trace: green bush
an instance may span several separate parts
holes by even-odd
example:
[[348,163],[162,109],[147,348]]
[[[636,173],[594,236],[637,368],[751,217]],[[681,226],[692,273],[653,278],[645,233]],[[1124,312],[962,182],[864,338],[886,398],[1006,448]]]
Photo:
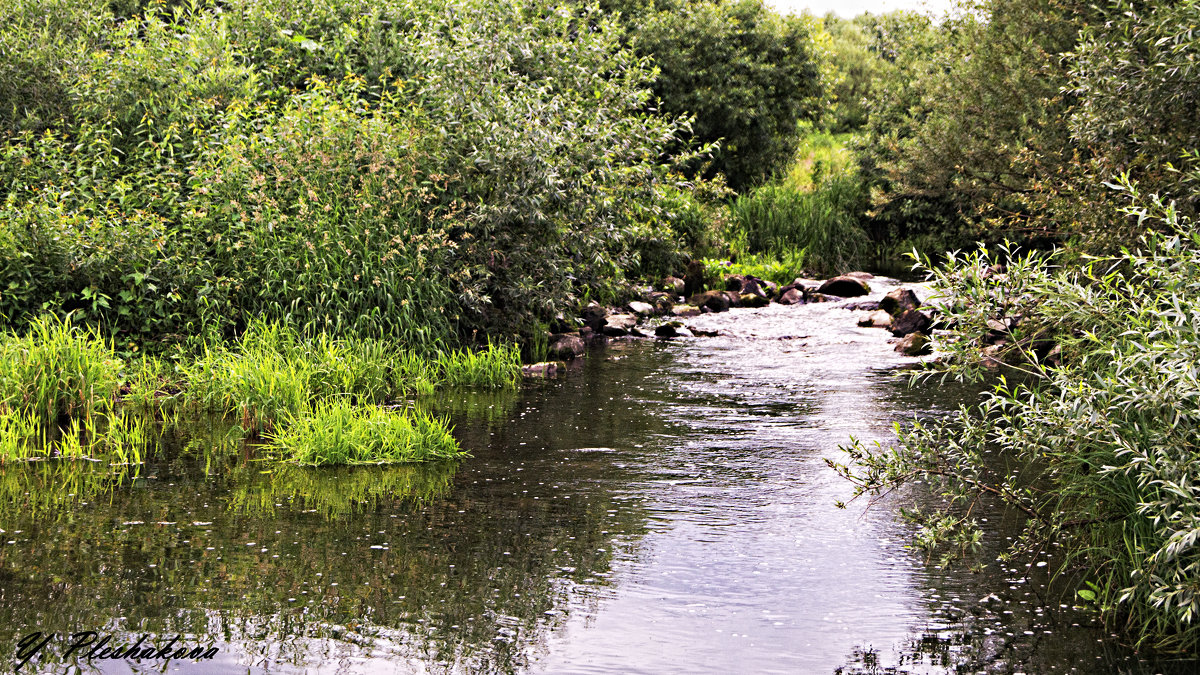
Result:
[[[1016,384],[1004,380],[979,404],[948,419],[904,428],[894,448],[851,446],[852,463],[839,468],[864,491],[886,489],[919,477],[932,480],[963,506],[951,527],[940,527],[943,533],[973,529],[968,505],[982,497],[995,498],[1027,517],[1026,535],[1014,547],[1014,553],[1061,544],[1060,573],[1080,570],[1087,585],[1078,596],[1096,607],[1112,626],[1125,629],[1138,646],[1193,652],[1200,644],[1200,598],[1194,583],[1200,576],[1200,494],[1196,456],[1200,443],[1200,373],[1200,234],[1162,201],[1129,212],[1144,223],[1171,234],[1150,233],[1120,256],[1094,259],[1081,266],[1056,267],[1053,256],[1030,255],[993,258],[984,251],[954,258],[935,278],[948,297],[947,322],[957,327],[948,341],[935,337],[935,345],[951,353],[951,373],[974,377],[983,335],[1015,320],[1003,348],[986,348],[984,359],[1006,361],[1026,372]],[[993,452],[1014,471],[996,471]],[[1058,344],[1053,359],[1046,348]],[[926,517],[944,521],[944,513]]]

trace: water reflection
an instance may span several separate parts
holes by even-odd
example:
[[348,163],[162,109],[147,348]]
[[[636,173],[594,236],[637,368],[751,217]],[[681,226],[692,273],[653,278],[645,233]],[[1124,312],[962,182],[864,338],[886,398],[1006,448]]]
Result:
[[[210,640],[222,650],[211,669],[259,672],[763,672],[1052,672],[1083,663],[1113,670],[1138,662],[1126,652],[1108,651],[1085,617],[1060,606],[1032,571],[991,564],[984,573],[930,570],[906,545],[908,529],[893,518],[891,504],[838,510],[833,504],[850,492],[823,464],[850,435],[886,439],[895,420],[956,405],[964,392],[948,389],[909,390],[888,367],[906,364],[874,329],[857,329],[850,312],[828,305],[710,315],[695,320],[722,337],[679,342],[629,341],[592,354],[575,374],[504,397],[449,397],[436,404],[454,414],[455,434],[472,456],[458,465],[323,470],[263,465],[241,439],[216,422],[199,422],[136,475],[74,478],[50,464],[20,468],[41,478],[20,478],[15,467],[1,467],[0,619],[11,645],[30,631],[104,630],[132,640],[141,633]],[[1012,526],[998,521],[983,555],[991,563]],[[920,494],[895,494],[892,501],[921,500]]]

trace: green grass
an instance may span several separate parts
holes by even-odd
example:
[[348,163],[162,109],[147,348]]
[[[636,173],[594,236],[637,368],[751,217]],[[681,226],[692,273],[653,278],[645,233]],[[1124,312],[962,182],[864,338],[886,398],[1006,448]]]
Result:
[[777,254],[751,254],[740,256],[737,262],[725,261],[714,259],[705,259],[701,261],[705,267],[705,277],[716,283],[724,276],[733,274],[756,277],[785,285],[804,274],[805,249],[793,249]]
[[454,459],[466,456],[452,436],[446,421],[418,409],[390,411],[375,405],[357,406],[342,397],[319,402],[303,414],[287,414],[278,431],[267,434],[268,450],[282,461],[305,465],[344,465],[390,463],[410,463],[441,459]]
[[805,140],[789,173],[781,180],[767,184],[739,197],[730,204],[727,237],[735,257],[768,256],[751,264],[771,265],[772,260],[790,264],[800,257],[813,274],[830,274],[860,267],[871,253],[870,241],[860,222],[867,205],[867,193],[854,168],[851,155],[844,145],[848,135],[812,134]]
[[362,405],[376,404],[405,397],[429,395],[438,387],[516,388],[520,378],[519,351],[514,347],[489,346],[486,350],[442,352],[428,357],[372,339],[335,339],[324,335],[309,341],[290,328],[275,323],[254,322],[236,345],[209,345],[200,357],[181,366],[189,401],[202,409],[240,417],[244,428],[261,431],[273,427],[277,420],[302,413],[318,401],[332,397],[345,398]]
[[33,320],[24,334],[10,332],[0,337],[0,402],[6,410],[27,413],[43,425],[52,425],[62,416],[88,416],[103,402],[113,400],[120,385],[124,363],[114,351],[109,343],[91,331],[75,327],[66,319],[46,315]]

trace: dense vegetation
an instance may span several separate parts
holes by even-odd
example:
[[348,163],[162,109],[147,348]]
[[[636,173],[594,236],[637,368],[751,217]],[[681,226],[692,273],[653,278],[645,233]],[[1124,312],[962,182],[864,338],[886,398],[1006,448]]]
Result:
[[[974,0],[941,21],[906,12],[847,19],[779,16],[757,0],[610,0],[599,3],[496,0],[154,1],[11,0],[0,5],[0,329],[0,457],[86,456],[136,464],[156,427],[136,410],[167,418],[183,410],[227,416],[271,455],[297,463],[400,461],[457,454],[442,418],[392,403],[453,386],[515,387],[519,345],[533,354],[551,325],[568,325],[587,301],[617,302],[695,260],[779,281],[885,263],[915,246],[946,295],[939,340],[949,374],[981,379],[1002,363],[1022,373],[955,419],[905,429],[895,449],[853,447],[843,473],[869,491],[927,475],[967,502],[986,494],[1029,516],[1028,550],[1061,542],[1070,554],[1061,571],[1083,575],[1081,595],[1140,645],[1194,652],[1200,642],[1194,483],[1197,237],[1200,95],[1200,2]],[[967,510],[928,516],[929,530],[970,543]],[[1023,468],[1007,476],[991,469],[996,453]]]
[[[853,67],[857,82],[840,90],[870,93],[863,136],[856,144],[861,174],[873,194],[866,227],[937,257],[923,261],[942,294],[942,365],[926,374],[981,379],[1000,367],[1010,371],[981,402],[948,419],[905,427],[894,447],[852,445],[840,471],[865,491],[879,491],[925,477],[962,508],[914,515],[924,526],[926,545],[948,544],[961,553],[979,540],[970,505],[981,499],[998,500],[1027,517],[1026,536],[1014,545],[1014,555],[1063,547],[1058,571],[1079,580],[1078,600],[1093,605],[1137,646],[1195,654],[1200,642],[1200,597],[1195,586],[1200,555],[1200,494],[1196,490],[1196,333],[1200,238],[1195,234],[1198,62],[1200,3],[1019,1],[975,3],[940,25],[909,23],[892,64],[912,77],[902,84],[888,78],[889,67]],[[866,16],[834,31],[855,65],[881,42],[880,22]],[[837,125],[862,120],[859,108],[841,108]],[[976,252],[941,255],[938,246],[966,246]]]

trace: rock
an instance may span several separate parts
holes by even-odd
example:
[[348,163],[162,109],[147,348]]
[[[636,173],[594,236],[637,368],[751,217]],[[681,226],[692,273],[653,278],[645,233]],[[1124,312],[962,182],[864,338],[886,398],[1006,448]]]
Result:
[[674,298],[673,294],[656,292],[649,295],[648,300],[654,307],[656,313],[661,314],[670,313],[674,305]]
[[865,295],[870,292],[869,286],[861,280],[853,277],[843,275],[827,280],[818,288],[818,292],[822,294],[833,295],[843,297],[855,297]]
[[768,297],[774,297],[778,294],[779,285],[775,282],[754,277],[754,279]]
[[664,279],[660,285],[661,289],[679,296],[684,295],[686,286],[684,280],[673,276],[669,276]]
[[647,338],[653,335],[640,327],[635,326],[629,330],[629,334],[634,337]]
[[583,308],[580,315],[584,325],[590,328],[595,332],[600,332],[600,330],[606,323],[606,317],[607,311],[602,307],[593,301]]
[[731,291],[725,291],[724,294],[725,297],[728,301],[730,307],[741,307],[741,297],[738,293]]
[[522,366],[522,375],[527,378],[553,378],[566,372],[566,363],[562,361],[553,361],[531,364]]
[[891,327],[892,334],[897,337],[903,337],[912,333],[923,332],[928,332],[932,324],[932,320],[929,316],[918,310],[914,309],[908,309],[892,318]]
[[856,271],[850,272],[841,276],[849,277],[865,281],[875,278],[873,274],[861,271]]
[[719,312],[728,310],[730,306],[729,298],[721,291],[712,290],[692,296],[689,300],[689,304],[702,308],[706,308],[710,311],[715,312]]
[[684,288],[681,294],[685,296],[690,296],[698,293],[703,289],[704,283],[704,266],[701,262],[692,260],[688,263],[684,280]]
[[765,307],[770,304],[770,300],[766,297],[762,295],[756,295],[747,293],[740,296],[740,306],[744,307],[755,308]]
[[899,314],[906,310],[913,309],[917,309],[920,305],[920,300],[912,290],[902,288],[894,290],[886,295],[879,303],[879,307],[884,310],[893,315]]
[[762,285],[763,281],[753,276],[731,275],[725,276],[725,286],[727,291],[734,292],[740,296],[747,295],[754,295],[769,298],[768,294],[763,289]]
[[639,301],[635,301],[628,303],[627,307],[634,314],[645,317],[653,315],[656,311],[654,306],[648,303]]
[[724,277],[725,290],[733,291],[740,294],[742,292],[742,288],[746,280],[745,276],[733,274],[735,275],[728,275]]
[[806,301],[802,292],[796,288],[790,288],[781,294],[778,300],[779,303],[785,305],[792,305],[805,304]]
[[557,335],[551,335],[548,347],[548,354],[553,358],[557,360],[570,360],[583,355],[586,350],[586,345],[584,341],[580,336],[571,334],[559,334]]
[[670,338],[677,337],[694,337],[691,331],[678,322],[671,322],[658,326],[655,330],[655,335],[658,337]]
[[699,316],[701,313],[700,309],[691,305],[675,305],[672,309],[672,315],[686,318],[689,317]]
[[806,292],[804,297],[805,297],[806,302],[811,303],[828,302],[842,298],[838,297],[832,296],[817,292]]
[[881,309],[873,312],[868,316],[870,326],[878,328],[884,328],[886,329],[891,327],[892,317],[889,313]]
[[630,329],[637,325],[638,320],[636,316],[628,314],[615,314],[607,317],[607,324],[601,328],[605,336],[614,337],[620,337],[628,334]]
[[854,311],[874,311],[880,309],[880,303],[872,301],[859,302],[847,303],[840,306],[841,308]]
[[896,345],[895,351],[899,352],[908,356],[918,356],[928,354],[932,352],[932,347],[928,338],[924,333],[915,332],[907,335]]

